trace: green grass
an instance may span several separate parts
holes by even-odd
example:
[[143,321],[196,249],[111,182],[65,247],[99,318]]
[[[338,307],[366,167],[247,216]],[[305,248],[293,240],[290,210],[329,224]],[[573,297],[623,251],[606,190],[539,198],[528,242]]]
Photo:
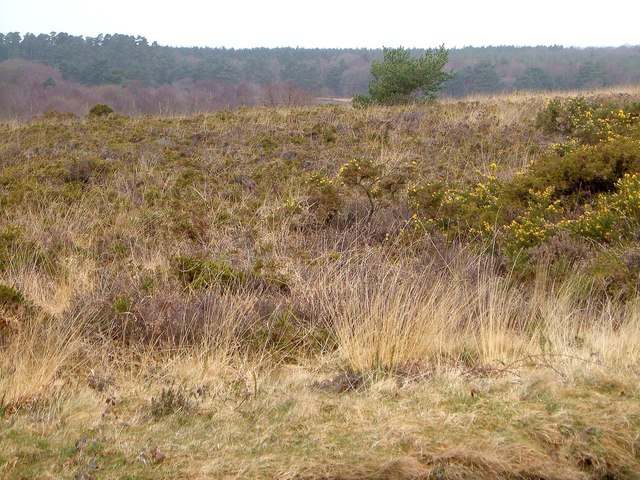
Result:
[[[439,470],[449,478],[465,478],[472,475],[511,479],[514,475],[553,478],[601,478],[607,475],[632,479],[640,460],[631,454],[640,420],[636,386],[622,382],[631,393],[622,397],[619,390],[608,394],[592,393],[591,386],[576,380],[566,387],[548,379],[548,372],[530,373],[532,379],[542,375],[545,385],[526,385],[527,376],[514,377],[509,375],[480,382],[476,379],[463,380],[453,371],[441,379],[419,382],[401,389],[382,381],[363,392],[333,395],[310,393],[307,378],[285,371],[265,381],[262,392],[257,396],[223,395],[208,398],[194,411],[173,413],[159,419],[144,413],[144,398],[130,399],[128,406],[116,405],[112,414],[90,416],[79,405],[68,404],[75,412],[61,412],[72,417],[83,412],[84,422],[70,420],[59,432],[46,428],[23,412],[3,422],[2,449],[9,478],[46,478],[47,473],[71,477],[92,461],[100,478],[199,478],[233,476],[258,478],[390,476],[433,475]],[[553,384],[553,395],[545,390]],[[91,408],[101,399],[93,398]]]

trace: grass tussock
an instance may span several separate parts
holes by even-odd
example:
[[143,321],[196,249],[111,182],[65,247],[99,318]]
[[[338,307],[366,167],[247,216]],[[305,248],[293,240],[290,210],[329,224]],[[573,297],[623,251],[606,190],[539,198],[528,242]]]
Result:
[[[129,118],[116,115],[70,119],[48,118],[0,126],[0,475],[9,478],[449,478],[634,478],[638,470],[640,319],[635,238],[639,230],[633,203],[633,161],[601,191],[547,192],[541,183],[519,197],[530,170],[555,175],[550,158],[564,169],[590,152],[606,164],[608,149],[629,148],[636,139],[634,93],[601,92],[587,100],[557,99],[552,110],[543,94],[484,98],[419,107],[354,110],[333,106],[290,109],[253,109],[189,117]],[[562,120],[564,133],[553,130],[556,120],[541,125],[537,111]],[[601,99],[621,103],[623,116],[599,105]],[[589,130],[588,116],[601,118],[599,130]],[[564,115],[573,108],[582,113],[568,123]],[[624,220],[615,231],[605,219]]]

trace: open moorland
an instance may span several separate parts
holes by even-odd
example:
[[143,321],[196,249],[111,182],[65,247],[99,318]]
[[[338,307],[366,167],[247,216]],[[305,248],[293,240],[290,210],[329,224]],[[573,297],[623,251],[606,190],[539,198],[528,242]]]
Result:
[[223,478],[628,479],[640,477],[640,93],[638,89],[577,94],[528,94],[436,102],[422,106],[357,109],[341,106],[242,109],[184,117],[128,117],[97,107],[83,118],[51,112],[27,122],[0,124],[0,477],[10,479]]

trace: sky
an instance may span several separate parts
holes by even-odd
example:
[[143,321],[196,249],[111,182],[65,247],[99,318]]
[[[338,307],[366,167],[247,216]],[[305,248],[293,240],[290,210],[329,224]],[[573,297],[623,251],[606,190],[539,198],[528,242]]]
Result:
[[143,36],[162,45],[240,48],[267,47],[342,48],[379,48],[383,47],[432,48],[444,44],[447,49],[467,46],[512,45],[520,46],[557,45],[578,47],[640,45],[640,30],[638,26],[639,0],[580,1],[556,0],[466,0],[430,2],[426,0],[365,1],[331,0],[310,1],[278,0],[263,1],[249,0],[213,1],[105,0],[94,2],[87,0],[0,0],[0,33],[17,32],[35,34],[57,32],[93,37],[99,34],[116,33]]

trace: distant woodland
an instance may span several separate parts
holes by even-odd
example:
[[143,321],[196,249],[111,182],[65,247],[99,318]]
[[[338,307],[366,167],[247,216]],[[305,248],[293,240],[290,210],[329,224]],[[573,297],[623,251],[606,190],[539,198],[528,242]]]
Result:
[[[36,35],[13,33],[0,34],[0,118],[27,118],[51,110],[81,114],[93,103],[107,103],[117,111],[128,114],[179,114],[232,108],[242,105],[289,105],[308,102],[317,97],[348,97],[367,91],[371,62],[382,58],[382,50],[346,49],[255,48],[251,49],[199,48],[181,48],[161,46],[142,37],[118,34],[87,37],[58,33]],[[640,45],[611,48],[565,48],[560,46],[500,47],[469,47],[449,50],[449,68],[456,76],[444,84],[440,95],[458,97],[481,93],[497,93],[518,90],[562,90],[640,84]],[[425,50],[414,50],[417,56]]]

